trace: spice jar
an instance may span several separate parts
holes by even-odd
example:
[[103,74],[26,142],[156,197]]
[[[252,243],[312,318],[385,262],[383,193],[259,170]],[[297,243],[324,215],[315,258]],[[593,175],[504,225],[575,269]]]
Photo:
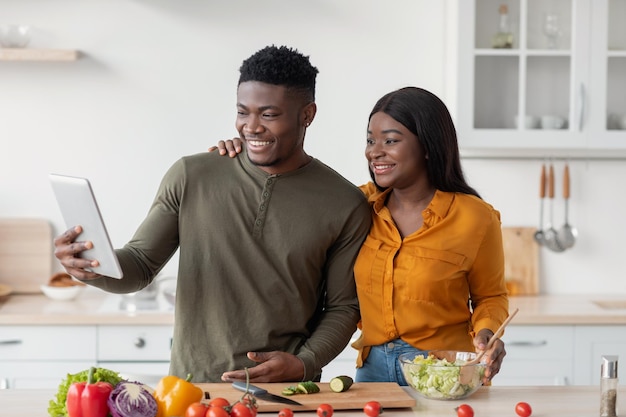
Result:
[[601,394],[600,417],[617,417],[617,397],[618,375],[618,356],[614,355],[602,355],[601,372]]

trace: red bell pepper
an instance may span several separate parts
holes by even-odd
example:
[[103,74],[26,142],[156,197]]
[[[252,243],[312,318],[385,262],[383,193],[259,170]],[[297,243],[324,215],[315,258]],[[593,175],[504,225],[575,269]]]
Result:
[[75,383],[70,386],[67,396],[67,409],[69,417],[106,417],[109,413],[109,409],[107,401],[114,387],[109,382],[93,382],[95,367],[91,367],[88,376],[88,381]]

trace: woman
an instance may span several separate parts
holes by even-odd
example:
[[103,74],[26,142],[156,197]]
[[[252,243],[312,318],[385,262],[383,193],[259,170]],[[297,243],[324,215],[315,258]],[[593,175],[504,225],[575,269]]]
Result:
[[[398,360],[399,355],[406,352],[425,353],[436,348],[469,351],[484,350],[490,337],[508,315],[508,300],[504,279],[504,260],[499,212],[482,200],[476,191],[466,183],[461,167],[455,127],[445,104],[433,94],[421,88],[407,87],[386,94],[375,105],[369,118],[365,153],[372,181],[360,187],[369,199],[374,222],[356,260],[354,269],[361,314],[361,337],[352,345],[358,350],[356,382],[395,382],[406,385]],[[486,383],[498,373],[505,354],[504,343],[498,339],[485,355],[488,366],[485,376]],[[241,152],[241,142],[219,141],[220,154]]]
[[[466,183],[461,167],[455,128],[445,104],[437,97],[424,89],[408,87],[387,94],[376,103],[369,117],[365,155],[373,182],[361,187],[372,207],[373,224],[359,254],[354,268],[361,313],[361,337],[352,345],[359,350],[356,381],[394,381],[406,385],[397,358],[401,353],[445,349],[469,351],[484,350],[488,340],[508,315],[508,301],[504,279],[504,261],[499,213],[481,199],[477,192]],[[488,380],[498,372],[505,353],[503,342],[498,340],[486,355],[489,365],[486,375]]]

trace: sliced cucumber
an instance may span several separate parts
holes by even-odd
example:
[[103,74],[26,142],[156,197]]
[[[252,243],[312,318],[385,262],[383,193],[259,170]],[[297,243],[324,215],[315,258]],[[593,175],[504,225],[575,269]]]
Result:
[[352,385],[354,381],[350,376],[342,375],[332,378],[329,383],[329,388],[334,392],[344,392],[348,390]]
[[296,390],[297,393],[308,394],[316,393],[320,392],[320,388],[319,387],[315,382],[311,381],[306,381],[308,382],[302,382],[297,385]]
[[293,395],[297,393],[297,387],[295,386],[289,386],[282,390],[282,395],[287,395],[285,396]]

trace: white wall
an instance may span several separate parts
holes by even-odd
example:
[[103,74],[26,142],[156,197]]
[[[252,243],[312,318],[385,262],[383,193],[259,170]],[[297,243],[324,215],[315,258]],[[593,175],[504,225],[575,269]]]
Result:
[[[418,85],[446,98],[448,65],[445,55],[446,3],[423,0],[318,0],[314,1],[270,0],[261,2],[249,0],[91,0],[21,1],[0,0],[0,23],[21,22],[35,26],[31,47],[76,48],[85,54],[77,62],[0,62],[0,217],[32,216],[49,218],[58,233],[65,229],[46,177],[51,172],[90,177],[115,246],[126,243],[145,214],[164,171],[180,156],[203,151],[220,139],[234,136],[236,82],[241,61],[267,44],[286,44],[300,49],[318,68],[318,115],[307,136],[307,150],[358,184],[368,180],[363,151],[367,115],[377,98],[388,91],[406,85]],[[624,162],[573,162],[572,171],[574,184],[571,218],[580,231],[581,242],[572,250],[559,255],[542,253],[543,291],[548,293],[625,292],[620,259],[625,220],[619,207],[626,202],[624,191],[613,191],[615,180],[626,175]],[[502,212],[504,225],[537,225],[539,161],[469,161],[464,162],[470,182]],[[164,272],[176,274],[175,261]]]

